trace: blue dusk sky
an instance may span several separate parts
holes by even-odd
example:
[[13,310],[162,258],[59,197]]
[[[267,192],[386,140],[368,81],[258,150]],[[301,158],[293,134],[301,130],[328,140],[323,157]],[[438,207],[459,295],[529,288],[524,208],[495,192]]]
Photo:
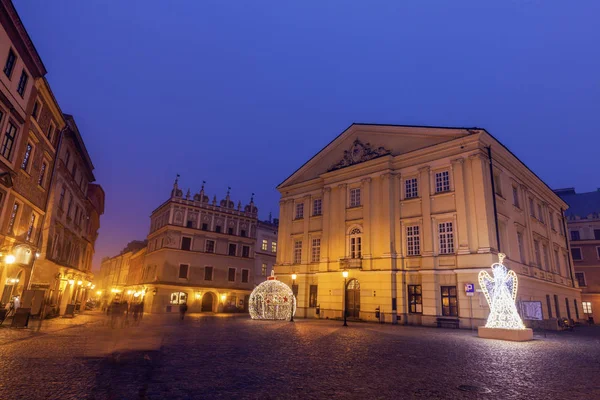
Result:
[[353,122],[485,127],[553,188],[574,186],[579,191],[591,191],[600,186],[597,175],[600,144],[600,23],[600,0],[562,0],[314,1],[132,0],[122,1],[80,0],[38,1],[15,0],[16,7],[49,72],[47,77],[63,111],[74,115],[95,166],[95,176],[106,192],[106,205],[96,249],[95,268],[101,257],[117,254],[130,240],[146,238],[150,212],[168,198],[175,175],[181,173],[181,187],[197,192],[205,179],[207,192],[222,199],[230,185],[232,198],[247,203],[253,191],[262,219],[278,214],[278,193],[274,187]]

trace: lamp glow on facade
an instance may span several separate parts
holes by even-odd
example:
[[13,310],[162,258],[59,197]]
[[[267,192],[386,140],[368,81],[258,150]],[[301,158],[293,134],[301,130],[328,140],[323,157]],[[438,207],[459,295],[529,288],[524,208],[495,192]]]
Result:
[[499,252],[499,262],[491,265],[493,277],[489,275],[486,271],[479,271],[479,283],[485,296],[490,308],[490,312],[485,327],[516,330],[522,330],[526,329],[518,313],[515,303],[518,286],[518,281],[516,273],[507,269],[503,264],[505,254]]
[[76,283],[79,285],[82,285],[83,283],[84,282],[80,280]]
[[16,257],[13,255],[11,254],[7,254],[4,259],[5,263],[11,265],[9,264],[14,264],[16,260]]
[[76,282],[72,279],[69,279],[68,282],[69,285],[72,285]]
[[296,280],[297,276],[295,273],[293,274],[292,275],[292,280]]
[[221,301],[223,302],[225,301],[227,296],[225,295],[227,294],[222,294],[221,297]]
[[342,274],[344,278],[348,278],[348,271],[343,271]]

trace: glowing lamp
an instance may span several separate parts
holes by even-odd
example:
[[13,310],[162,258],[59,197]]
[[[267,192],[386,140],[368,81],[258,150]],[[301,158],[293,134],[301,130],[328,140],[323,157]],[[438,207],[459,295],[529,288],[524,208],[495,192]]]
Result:
[[98,292],[97,290],[97,295],[101,295],[102,293],[102,292],[100,289]]
[[198,300],[202,297],[202,293],[200,292],[196,292],[195,294],[195,298]]
[[128,290],[127,293],[129,295],[133,294],[132,293],[132,290]]
[[80,280],[76,283],[79,285],[82,285],[83,283],[84,282]]
[[40,253],[38,252],[35,253],[35,258],[39,258],[40,257]]
[[72,279],[69,279],[68,282],[71,286],[72,285],[76,282]]
[[226,299],[226,294],[222,294],[221,297],[222,302],[224,302]]
[[16,260],[15,256],[10,254],[5,256],[4,260],[6,264],[14,264]]
[[87,284],[88,288],[89,287],[91,286],[91,282],[88,281]]
[[348,278],[348,271],[345,271],[345,269],[342,273],[342,274],[344,278]]
[[140,296],[140,292],[136,292],[132,295],[136,298]]
[[297,276],[295,273],[293,274],[292,275],[292,280],[296,280]]
[[91,289],[95,289],[96,285],[91,285]]

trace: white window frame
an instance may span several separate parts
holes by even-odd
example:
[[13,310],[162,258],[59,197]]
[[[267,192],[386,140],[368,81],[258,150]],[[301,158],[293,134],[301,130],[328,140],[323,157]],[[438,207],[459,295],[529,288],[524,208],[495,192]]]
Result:
[[266,239],[262,239],[261,248],[261,250],[266,251],[268,250],[268,240]]
[[271,252],[276,253],[277,251],[277,243],[276,241],[272,241],[271,244]]
[[448,169],[442,170],[434,173],[435,193],[443,193],[451,191],[450,178],[450,173]]
[[312,238],[311,243],[311,261],[312,263],[316,263],[320,262],[321,246],[321,239],[320,237],[318,238]]
[[584,285],[582,286],[580,285],[579,287],[587,287],[587,280],[584,272],[578,271],[576,271],[575,274],[575,279],[578,283],[579,285],[579,277],[578,279],[577,274],[582,274],[583,277],[583,281]]
[[412,225],[406,227],[407,256],[417,256],[421,254],[420,249],[420,225]]
[[518,191],[518,187],[517,187],[514,185],[512,185],[513,193],[513,205],[518,208],[520,209],[520,199]]
[[313,199],[313,206],[312,215],[315,216],[321,216],[322,214],[322,199],[320,198],[315,198],[317,199]]
[[303,244],[301,239],[296,239],[295,241],[294,239],[293,254],[293,264],[301,264],[302,260],[302,246]]
[[350,208],[359,207],[361,206],[361,190],[360,186],[355,188],[350,188],[349,191],[349,206]]
[[262,276],[266,276],[268,271],[267,272],[268,266],[266,263],[262,263],[261,266],[261,274]]
[[352,259],[362,259],[362,228],[357,226],[353,226],[349,231],[348,240],[348,257]]
[[592,314],[592,303],[589,301],[582,301],[582,305],[584,314],[588,314],[588,315]]
[[[216,253],[216,241],[211,239],[206,239],[205,244],[205,252],[208,253],[212,253],[212,254]],[[212,242],[212,251],[209,251],[209,243]]]
[[303,219],[304,215],[304,203],[296,203],[295,208],[295,219]]
[[405,183],[404,187],[405,191],[405,199],[410,199],[417,198],[419,197],[418,184],[418,178],[416,177],[411,177],[413,178],[409,178],[405,179]]
[[439,254],[455,254],[454,235],[454,225],[452,221],[438,223],[438,236]]

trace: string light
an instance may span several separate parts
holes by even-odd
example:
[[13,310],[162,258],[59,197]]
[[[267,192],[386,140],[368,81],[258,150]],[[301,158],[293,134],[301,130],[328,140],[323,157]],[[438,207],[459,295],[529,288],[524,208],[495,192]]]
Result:
[[518,313],[515,303],[517,293],[518,283],[517,275],[514,271],[510,271],[502,264],[505,257],[504,253],[498,253],[499,262],[491,265],[493,277],[489,275],[486,271],[479,271],[479,283],[490,307],[490,312],[485,328],[491,328],[512,329],[521,330],[526,329]]
[[253,291],[250,296],[249,303],[249,312],[252,319],[287,320],[291,318],[292,312],[295,314],[296,310],[296,300],[290,287],[282,282],[275,280],[268,280],[258,285]]

